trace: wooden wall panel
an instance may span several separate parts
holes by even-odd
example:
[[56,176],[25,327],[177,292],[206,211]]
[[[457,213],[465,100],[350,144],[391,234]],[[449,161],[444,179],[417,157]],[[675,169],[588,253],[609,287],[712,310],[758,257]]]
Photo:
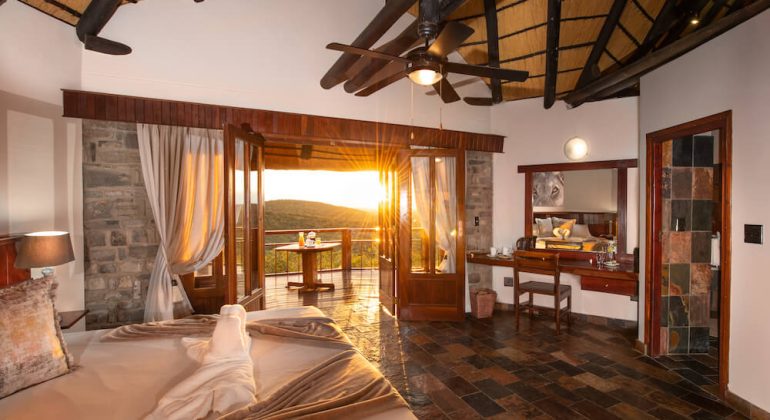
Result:
[[27,269],[18,269],[14,267],[14,264],[16,256],[16,243],[21,237],[14,237],[4,236],[0,238],[0,287],[3,287],[26,280],[30,278],[30,271]]
[[298,140],[306,138],[331,142],[346,142],[364,144],[383,144],[403,146],[415,145],[502,153],[504,137],[497,135],[472,133],[449,130],[329,117],[193,103],[71,90],[63,90],[64,117],[170,125],[216,129],[222,129],[225,124],[240,125],[247,122],[256,131],[273,138],[283,137]]

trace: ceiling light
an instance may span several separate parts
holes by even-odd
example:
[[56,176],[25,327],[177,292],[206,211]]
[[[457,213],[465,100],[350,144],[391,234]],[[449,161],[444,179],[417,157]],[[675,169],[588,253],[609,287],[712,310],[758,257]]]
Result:
[[415,83],[424,86],[430,86],[436,83],[442,79],[443,75],[432,69],[424,68],[422,69],[417,69],[410,72],[408,76]]
[[566,157],[570,160],[579,160],[587,156],[588,152],[588,146],[586,141],[579,137],[575,137],[570,139],[565,143],[564,148],[564,153]]
[[693,25],[697,25],[701,22],[700,21],[697,15],[693,17],[692,17],[690,21],[690,24]]

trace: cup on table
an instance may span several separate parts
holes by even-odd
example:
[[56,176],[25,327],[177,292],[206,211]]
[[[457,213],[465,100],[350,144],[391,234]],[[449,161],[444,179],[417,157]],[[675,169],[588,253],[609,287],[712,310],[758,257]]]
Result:
[[498,251],[496,247],[490,247],[489,252],[490,252],[490,256],[495,256],[497,255]]
[[511,253],[511,249],[507,247],[503,247],[502,250],[503,257],[504,256],[509,256]]

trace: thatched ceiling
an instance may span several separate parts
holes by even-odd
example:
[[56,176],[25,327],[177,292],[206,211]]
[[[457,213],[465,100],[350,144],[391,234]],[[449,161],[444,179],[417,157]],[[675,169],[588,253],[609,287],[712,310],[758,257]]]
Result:
[[[76,25],[86,8],[91,2],[91,0],[18,0],[23,3],[35,8],[57,19],[74,26]],[[121,4],[131,3],[135,3],[139,0],[123,0]]]
[[[501,67],[529,71],[531,77],[525,82],[502,83],[504,100],[513,100],[543,96],[545,79],[548,0],[497,0],[496,4]],[[557,96],[561,96],[575,88],[605,23],[615,0],[563,0],[561,8],[561,14],[556,91]],[[659,16],[667,0],[627,0],[624,6],[618,22],[612,29],[611,35],[597,62],[599,71],[603,73],[628,60],[645,42],[654,22]],[[469,64],[488,65],[486,26],[483,0],[469,0],[449,17],[472,27],[476,31],[458,51]],[[719,19],[727,13],[736,0],[722,1],[684,0],[675,12],[679,19],[688,19],[686,9],[695,9],[701,17],[709,16],[712,11],[716,13],[713,19]],[[681,32],[670,39],[675,39],[690,32],[698,26],[684,25]]]
[[[545,107],[549,108],[558,97],[574,106],[589,101],[637,94],[639,76],[688,51],[770,7],[770,0],[489,0],[435,0],[440,2],[444,19],[458,21],[474,28],[474,33],[456,50],[468,64],[490,65],[489,47],[499,46],[499,66],[505,68],[528,71],[530,76],[525,82],[483,80],[490,88],[495,102],[545,96]],[[322,79],[322,86],[330,88],[349,79],[344,88],[353,94],[393,73],[392,67],[383,68],[383,60],[351,58],[349,54],[344,54]],[[65,22],[76,25],[91,0],[19,0],[24,3]],[[411,15],[417,16],[417,0],[390,0],[384,3],[383,10],[399,8],[398,14],[393,15],[375,31],[381,36],[412,4]],[[403,54],[417,42],[416,34],[401,33],[395,40],[380,39],[380,44],[395,44],[402,45],[387,52],[392,55]],[[498,25],[496,36],[487,35],[487,20]],[[354,46],[370,49],[377,39],[364,42],[353,42]],[[373,17],[366,30],[378,26],[378,19]],[[112,16],[103,16],[104,21],[93,25],[99,28]],[[121,4],[134,3],[139,0],[122,0]],[[126,51],[117,53],[130,53],[130,48],[121,45]],[[553,24],[549,25],[549,14],[554,17]],[[490,8],[490,13],[485,13],[485,2]],[[694,16],[698,24],[690,24]]]

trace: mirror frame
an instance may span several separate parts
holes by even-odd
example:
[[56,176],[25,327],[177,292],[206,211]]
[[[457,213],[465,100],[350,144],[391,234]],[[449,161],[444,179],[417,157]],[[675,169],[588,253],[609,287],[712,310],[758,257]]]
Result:
[[532,194],[532,183],[533,173],[539,172],[569,171],[603,169],[618,169],[617,196],[617,253],[619,259],[634,259],[626,250],[627,240],[627,197],[628,185],[627,169],[638,167],[638,159],[622,159],[618,160],[592,161],[588,162],[572,162],[529,165],[518,165],[518,173],[525,174],[525,195],[524,202],[525,236],[532,236],[532,221],[533,217]]

